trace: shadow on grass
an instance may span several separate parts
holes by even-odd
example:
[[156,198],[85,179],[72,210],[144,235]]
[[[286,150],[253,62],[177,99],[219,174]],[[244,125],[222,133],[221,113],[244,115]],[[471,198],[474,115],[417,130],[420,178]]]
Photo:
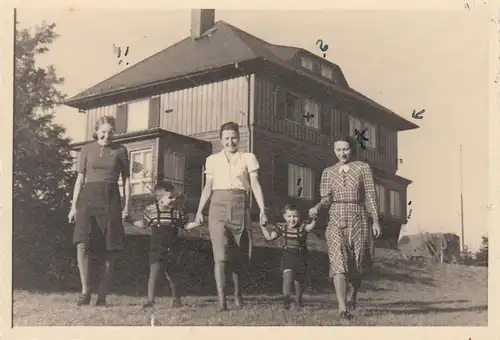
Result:
[[385,314],[395,314],[399,315],[410,314],[418,314],[441,313],[469,312],[484,312],[488,310],[488,308],[485,304],[481,306],[461,307],[434,307],[428,306],[421,308],[402,308],[392,309],[362,308],[365,312],[364,315],[367,316]]
[[[177,276],[177,280],[183,295],[194,296],[216,296],[216,291],[213,272],[212,248],[209,239],[197,237],[180,237],[179,242],[179,261],[173,274]],[[113,294],[133,296],[145,296],[147,292],[147,285],[149,273],[148,257],[149,241],[149,235],[134,235],[125,237],[125,250],[117,259],[111,290]],[[280,249],[268,246],[258,239],[252,255],[252,263],[250,272],[244,281],[244,295],[281,295]],[[426,285],[433,285],[432,278],[425,275],[425,269],[403,263],[391,263],[395,260],[379,259],[376,263],[376,268],[363,283],[360,291],[381,291],[386,289],[380,284],[376,285],[378,280],[387,280],[397,283],[418,283]],[[308,278],[306,294],[333,294],[333,285],[328,276],[328,258],[326,253],[313,246],[308,255]],[[37,292],[78,292],[80,288],[80,282],[75,259],[75,249],[71,248],[68,258],[68,262],[62,279],[47,285],[34,284],[35,281],[25,279],[17,282],[15,289]],[[167,282],[162,276],[158,283],[158,295],[170,295]],[[228,287],[231,292],[231,283],[229,279]]]

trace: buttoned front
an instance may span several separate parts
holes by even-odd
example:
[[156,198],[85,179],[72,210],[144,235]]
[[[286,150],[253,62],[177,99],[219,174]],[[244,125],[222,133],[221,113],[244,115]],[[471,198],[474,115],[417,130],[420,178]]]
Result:
[[256,173],[259,168],[259,164],[254,154],[250,153],[235,152],[232,156],[228,158],[225,153],[222,151],[208,157],[205,166],[205,174],[209,177],[213,178],[213,183],[212,190],[227,190],[236,189],[250,191],[251,187],[250,182],[250,174]]

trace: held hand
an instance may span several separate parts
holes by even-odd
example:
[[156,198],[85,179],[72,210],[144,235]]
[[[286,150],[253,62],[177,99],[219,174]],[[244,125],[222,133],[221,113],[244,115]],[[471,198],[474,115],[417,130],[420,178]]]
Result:
[[381,228],[378,222],[374,222],[372,228],[373,230],[373,234],[375,238],[378,238],[381,234]]
[[318,206],[315,206],[309,209],[309,217],[312,219],[318,218],[317,217],[319,209]]
[[125,207],[122,212],[122,219],[123,221],[127,221],[128,218],[130,213],[129,210],[131,210],[127,207]]
[[264,226],[266,225],[268,221],[267,217],[265,213],[265,211],[261,211],[260,214],[260,223],[263,227]]
[[201,212],[197,212],[195,219],[195,222],[199,224],[203,224],[204,220],[203,215]]
[[70,211],[68,215],[68,219],[69,223],[73,223],[75,219],[76,213],[76,207],[72,207],[70,210]]

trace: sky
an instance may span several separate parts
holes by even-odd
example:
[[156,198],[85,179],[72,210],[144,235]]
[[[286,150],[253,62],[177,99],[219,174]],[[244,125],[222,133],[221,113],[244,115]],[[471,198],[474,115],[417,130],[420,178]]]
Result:
[[[398,133],[398,157],[403,159],[396,174],[414,181],[408,188],[408,201],[411,201],[411,218],[404,228],[406,234],[420,231],[461,233],[460,206],[460,145],[463,145],[463,181],[465,244],[473,250],[478,250],[482,236],[487,234],[488,180],[489,37],[491,23],[485,10],[463,11],[409,11],[396,10],[374,11],[333,10],[313,11],[233,11],[216,9],[215,20],[222,20],[271,43],[301,47],[319,55],[324,54],[315,43],[321,38],[329,47],[326,53],[326,59],[340,66],[350,86],[418,125],[419,129]],[[38,60],[40,66],[53,64],[58,75],[66,79],[61,91],[72,96],[190,35],[190,10],[169,11],[165,10],[133,11],[83,9],[18,9],[18,19],[21,28],[37,25],[44,21],[57,24],[56,31],[60,36],[51,46],[51,50]],[[59,107],[56,111],[56,122],[66,127],[70,137],[77,141],[83,140],[85,131],[84,115],[73,108]],[[129,52],[120,65],[114,46],[129,47]],[[425,109],[422,120],[414,120],[411,112]]]

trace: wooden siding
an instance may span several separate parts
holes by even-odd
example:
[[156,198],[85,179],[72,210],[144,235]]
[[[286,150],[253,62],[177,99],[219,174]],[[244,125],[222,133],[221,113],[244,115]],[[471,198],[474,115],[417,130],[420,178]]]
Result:
[[[275,110],[276,106],[276,92],[279,86],[262,76],[258,75],[255,79],[254,100],[255,100],[254,119],[254,124],[257,126],[299,141],[331,150],[336,135],[349,133],[349,124],[348,113],[333,100],[329,102],[317,100],[320,104],[320,129],[311,128],[299,123],[282,118],[276,116]],[[359,159],[361,159],[393,172],[397,170],[396,163],[397,147],[395,133],[396,132],[388,130],[387,147],[383,150],[386,152],[380,152],[376,149],[369,149],[361,150],[359,147]],[[328,131],[321,127],[322,121],[328,113],[330,115],[328,124],[329,128]],[[381,124],[371,120],[370,123],[376,126]],[[299,92],[292,89],[291,92]]]
[[95,125],[98,119],[104,116],[109,116],[116,117],[116,109],[117,105],[108,105],[110,106],[105,106],[89,109],[86,114],[87,115],[86,120],[86,140],[92,140],[92,133],[95,129]]
[[[167,130],[186,135],[194,135],[214,131],[219,131],[220,126],[224,123],[232,120],[242,126],[247,126],[248,94],[248,81],[246,77],[240,77],[231,79],[193,87],[163,94],[161,96],[160,119],[160,127]],[[174,110],[171,112],[164,112],[168,110]]]

